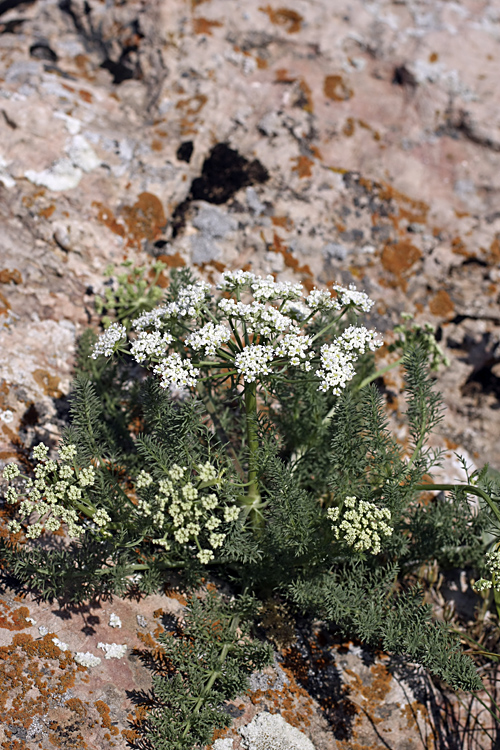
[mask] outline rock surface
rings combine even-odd
[[[0,3],[0,459],[9,461],[21,439],[28,446],[38,438],[56,444],[66,416],[76,338],[94,321],[94,293],[103,291],[105,266],[128,259],[140,264],[159,258],[172,267],[190,264],[206,279],[216,281],[222,269],[243,267],[312,285],[355,282],[377,301],[373,322],[384,332],[407,310],[420,322],[431,322],[452,365],[437,376],[447,410],[436,441],[448,450],[445,478],[459,477],[456,450],[478,465],[488,461],[499,469],[500,341],[500,214],[499,58],[500,16],[495,0],[373,0],[328,0],[261,3],[218,0],[35,0]],[[138,668],[121,673],[123,660],[106,659],[96,642],[115,643],[117,633],[104,624],[93,647],[78,635],[73,612],[66,627],[53,630],[73,650],[101,656],[96,701],[108,691],[109,725],[126,728],[125,684],[147,681]],[[365,711],[363,687],[346,671],[338,684],[351,685],[360,708],[341,734],[342,718],[318,719],[310,733],[317,750],[356,743],[376,747],[378,726],[392,728],[383,688],[376,715]],[[384,735],[385,747],[423,747],[432,735],[428,715],[402,696],[393,699],[408,713],[397,739]],[[106,741],[102,713],[96,737],[84,736],[89,748],[120,746],[113,730]],[[143,615],[127,601],[116,605],[123,624]],[[398,381],[388,376],[384,382],[397,403]],[[347,669],[360,676],[360,656]],[[279,698],[285,705],[291,698],[282,688]],[[244,721],[253,719],[245,703]]]

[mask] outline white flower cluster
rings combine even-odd
[[[342,307],[351,304],[354,306],[358,307],[364,312],[369,312],[371,309],[374,303],[365,293],[357,291],[355,285],[350,284],[348,289],[340,286],[333,286],[334,290],[338,293],[340,301]]]
[[[482,591],[491,589],[492,585],[492,581],[487,579],[482,578],[480,579],[474,583],[472,585],[473,590],[477,592],[482,592]]]
[[[90,466],[77,470],[63,461],[72,460],[76,454],[76,447],[70,444],[61,447],[59,451],[62,463],[47,459],[48,447],[42,443],[33,448],[33,455],[38,462],[34,470],[35,479],[26,479],[24,492],[19,493],[12,487],[8,488],[5,495],[7,502],[13,504],[21,500],[18,512],[21,519],[30,517],[35,512],[38,516],[38,521],[29,524],[26,534],[27,539],[36,539],[45,531],[55,532],[60,530],[62,522],[67,524],[69,537],[78,538],[83,532],[83,528],[77,525],[79,518],[78,513],[70,506],[82,500],[84,488],[93,486],[96,477],[94,468]],[[92,519],[98,527],[104,527],[112,520],[104,509],[97,509],[94,513]],[[10,464],[4,469],[3,476],[9,480],[20,475],[19,468],[14,464]],[[18,520],[11,520],[7,525],[11,533],[17,533],[23,529]]]
[[[222,546],[226,534],[219,529],[223,523],[229,523],[237,520],[240,510],[237,506],[228,506],[223,504],[213,489],[221,486],[222,480],[214,466],[208,463],[196,465],[197,476],[193,476],[191,469],[175,464],[169,470],[166,478],[159,481],[157,485],[158,491],[152,503],[142,498],[138,500],[137,510],[142,516],[150,519],[156,531],[163,532],[163,537],[151,539],[152,541],[168,550],[170,546],[167,536],[172,536],[178,544],[185,545],[193,541],[198,549],[197,558],[205,564],[214,558],[214,550]],[[141,475],[141,486],[150,486],[153,482],[152,477],[142,470]],[[208,542],[208,547],[202,548],[201,541]]]
[[[162,334],[158,329],[150,333],[145,331],[140,331],[138,337],[133,342],[130,349],[133,357],[140,364],[148,357],[154,357],[159,358],[164,354],[166,349],[173,339],[173,337],[170,333],[166,332]]]
[[[171,387],[181,389],[185,387],[195,387],[197,383],[197,379],[201,371],[193,365],[189,359],[183,359],[176,351],[159,362],[154,368],[154,372],[161,376],[160,386],[166,389]]]
[[[223,272],[220,283],[219,283],[216,288],[221,291],[233,292],[244,287],[249,287],[255,279],[256,277],[253,273],[240,270]]]
[[[197,318],[211,291],[211,286],[204,282],[200,281],[193,284],[187,285],[180,289],[176,300],[160,306],[153,311],[142,313],[133,323],[133,328],[138,331],[144,331],[152,327],[156,329],[160,329],[165,319],[188,318],[192,319]]]
[[[234,295],[216,300],[215,315],[209,306],[211,286],[203,282],[186,285],[178,290],[176,299],[138,317],[132,324],[138,336],[131,344],[131,353],[139,364],[147,363],[160,378],[161,387],[179,390],[196,387],[202,368],[210,366],[205,362],[196,362],[192,352],[199,352],[206,357],[220,356],[230,371],[233,366],[246,383],[255,382],[259,376],[270,374],[272,367],[297,367],[304,371],[311,371],[319,355],[311,349],[315,338],[301,334],[300,324],[313,318],[317,313],[338,311],[347,306],[369,311],[373,302],[353,285],[348,288],[335,285],[333,293],[315,288],[304,297],[304,289],[301,283],[278,282],[270,275],[264,278],[247,271],[238,270],[223,273],[217,289]],[[319,354],[320,366],[314,372],[320,380],[319,391],[332,390],[337,396],[355,374],[354,366],[359,355],[380,345],[371,331],[351,326],[332,344],[323,346]],[[201,315],[204,320],[200,327],[179,338],[179,343],[191,348],[184,353],[180,348],[170,354],[168,348],[173,341],[173,320],[196,319]],[[98,342],[93,356],[112,351],[120,337],[125,335],[125,328],[113,324]],[[249,302],[242,301],[239,294],[244,290],[255,299]]]
[[[373,351],[383,343],[375,338],[376,334],[374,331],[369,331],[364,327],[349,326],[333,343],[323,345],[321,349],[321,362],[322,368],[316,370],[316,375],[322,380],[318,390],[325,392],[329,390],[338,395],[355,374],[354,365],[360,354],[364,354],[367,349]]]
[[[238,270],[223,273],[220,282],[216,288],[221,291],[233,292],[245,287],[250,288],[256,301],[267,301],[280,299],[283,300],[296,300],[301,298],[303,291],[303,285],[299,283],[286,282],[275,282],[273,275],[268,275],[265,279],[250,272]]]
[[[113,354],[118,343],[126,337],[126,328],[122,325],[118,323],[112,323],[103,334],[100,335],[96,343],[95,343],[91,357],[95,359],[102,355],[109,357]]]
[[[258,376],[270,374],[271,370],[268,364],[272,361],[274,354],[274,348],[269,345],[252,344],[246,347],[235,356],[235,366],[237,370],[243,377],[245,383],[254,382]]]
[[[245,304],[241,302],[237,302],[233,299],[221,298],[219,302],[218,306],[227,318],[233,320],[238,319],[245,322],[248,334],[256,333],[266,337],[273,337],[282,333],[288,329],[293,328],[297,326],[296,322],[290,317],[285,315],[273,306],[269,307],[262,303],[254,301],[252,304]]]
[[[216,350],[231,338],[231,332],[224,324],[216,324],[209,322],[201,328],[187,336],[185,342],[196,351],[204,350],[205,356],[216,354]]]
[[[270,275],[263,279],[257,276],[251,284],[251,290],[256,301],[268,301],[280,299],[290,301],[302,299],[303,285],[299,283],[294,284],[288,281],[282,282],[275,282],[273,277]]]
[[[486,554],[485,558],[486,560],[486,566],[494,581],[481,578],[473,584],[473,589],[478,592],[489,589],[493,587],[495,590],[500,592],[500,548],[498,547],[491,552]]]
[[[338,301],[338,300],[332,297],[329,291],[325,290],[320,290],[315,288],[310,292],[305,301],[308,308],[311,312],[334,310],[340,310],[341,306]]]
[[[311,367],[310,359],[312,355],[308,350],[311,345],[311,339],[308,335],[285,334],[278,344],[274,349],[274,354],[279,357],[287,357],[292,366],[302,366],[305,371],[309,371]]]
[[[339,524],[340,508],[331,508],[327,509],[327,515],[332,522],[332,527],[337,539],[341,538],[347,545],[360,552],[370,552],[375,555],[381,551],[381,536],[392,536],[393,530],[390,524],[391,518],[390,511],[385,508],[381,509],[371,503],[360,500],[353,496],[347,496],[345,500],[341,519]]]

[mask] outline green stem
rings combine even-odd
[[[253,529],[256,530],[261,526],[262,520],[262,516],[258,509],[262,506],[258,483],[257,473],[258,454],[259,444],[257,430],[257,386],[254,381],[253,383],[246,383],[244,388],[246,423],[246,429],[247,447],[249,456],[248,463],[248,488],[246,493],[243,498],[243,504],[249,511]]]
[[[221,674],[220,670],[232,644],[231,642],[225,642],[217,660],[219,667],[219,669],[214,670],[209,674],[208,679],[203,688],[200,694],[193,710],[193,714],[197,714],[200,710],[207,699],[211,689],[215,681]],[[239,624],[241,618],[240,615],[234,615],[231,621],[229,629],[231,634],[235,632]],[[193,721],[188,720],[185,727],[182,737],[185,739]]]
[[[416,485],[415,489],[418,491],[450,491],[458,489],[464,489],[469,494],[475,495],[483,499],[488,505],[496,517],[499,522],[500,520],[500,510],[486,492],[485,492],[478,487],[468,484],[439,484],[428,483]]]

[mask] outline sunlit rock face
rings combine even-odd
[[[499,301],[500,217],[497,198],[500,181],[498,7],[492,0],[453,2],[292,0],[260,4],[246,0],[228,5],[227,0],[159,0],[118,2],[95,0],[41,0],[20,3],[0,3],[0,462],[13,457],[19,437],[28,446],[41,439],[54,446],[66,423],[76,340],[88,324],[97,324],[93,295],[103,292],[105,266],[128,259],[141,264],[160,258],[171,268],[192,264],[199,275],[215,283],[224,269],[243,268],[312,286],[354,282],[377,301],[371,317],[378,330],[385,332],[406,312],[414,312],[416,322],[431,322],[452,365],[437,375],[447,412],[435,442],[448,451],[442,481],[461,478],[454,452],[464,454],[470,464],[488,461],[498,468],[500,377]],[[107,660],[96,643],[113,643],[113,631],[104,626],[92,645],[53,628],[74,652],[101,658],[101,669],[118,669],[129,657]],[[391,374],[383,381],[396,428],[400,422],[399,382]],[[314,745],[321,750],[320,730],[315,728]],[[400,719],[410,739],[417,731]]]

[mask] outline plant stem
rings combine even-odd
[[[500,520],[500,510],[486,492],[485,492],[478,487],[468,484],[439,484],[428,483],[416,485],[415,489],[419,491],[450,491],[458,489],[464,489],[469,494],[475,495],[483,499],[488,505],[496,517],[499,522]]]
[[[232,644],[228,642],[224,644],[217,660],[219,665],[219,669],[213,671],[209,674],[208,679],[203,688],[200,694],[197,702],[193,710],[193,714],[197,714],[200,710],[208,698],[211,689],[215,681],[221,674],[220,669],[223,665],[226,657]],[[235,632],[239,624],[241,618],[240,615],[234,615],[231,620],[229,630],[232,635]],[[185,738],[192,724],[191,720],[187,721],[182,737]]]
[[[257,386],[254,381],[253,383],[246,383],[244,389],[246,424],[246,429],[247,447],[249,456],[248,461],[248,472],[247,479],[248,489],[242,499],[243,505],[247,508],[250,515],[251,523],[254,530],[260,528],[262,521],[262,516],[259,510],[261,506],[261,498],[258,485],[257,472],[258,451],[259,445],[257,431]]]

